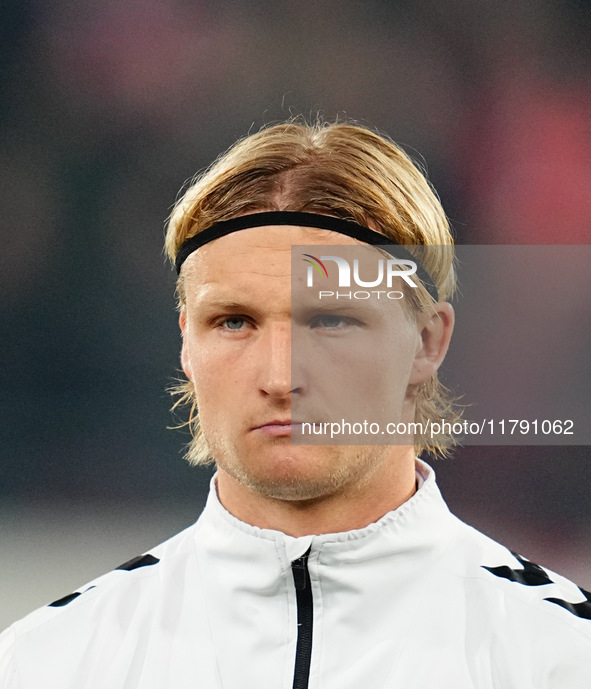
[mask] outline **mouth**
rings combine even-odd
[[[252,430],[263,435],[272,437],[291,436],[293,432],[300,433],[302,428],[302,422],[290,419],[283,420],[273,420],[255,427]]]

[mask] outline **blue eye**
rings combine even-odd
[[[229,330],[241,330],[245,323],[245,319],[239,316],[232,316],[225,319],[221,324],[224,327]]]
[[[343,329],[356,323],[355,319],[329,314],[322,314],[314,317],[311,322],[311,328],[321,328],[333,330],[339,329]]]

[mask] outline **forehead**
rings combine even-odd
[[[289,279],[291,271],[291,250],[293,245],[315,245],[328,246],[333,245],[364,246],[363,242],[336,232],[313,228],[290,226],[267,226],[240,230],[215,240],[201,247],[188,257],[183,267],[183,281],[194,289],[208,285],[231,285],[263,279],[272,280]]]

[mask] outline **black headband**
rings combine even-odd
[[[239,230],[265,226],[284,225],[307,227],[329,230],[354,238],[374,246],[381,246],[395,258],[413,261],[417,266],[416,274],[421,280],[425,289],[438,302],[438,291],[430,275],[412,254],[390,238],[355,222],[331,216],[313,213],[286,211],[271,211],[244,215],[224,221],[217,222],[186,240],[180,247],[175,260],[175,265],[178,275],[184,262],[190,254],[203,245],[221,237]]]

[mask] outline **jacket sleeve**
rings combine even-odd
[[[21,689],[17,679],[16,668],[14,654],[14,632],[12,628],[9,628],[0,635],[0,689]]]

